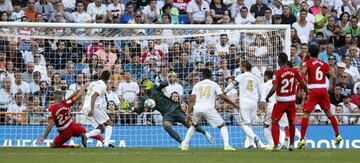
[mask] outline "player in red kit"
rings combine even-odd
[[[332,92],[336,86],[336,76],[328,64],[319,59],[318,58],[319,48],[315,45],[311,45],[309,48],[310,59],[303,64],[302,73],[305,77],[307,74],[309,93],[309,98],[304,104],[303,110],[304,114],[302,118],[301,125],[301,139],[298,148],[302,149],[306,147],[306,142],[305,138],[306,132],[308,126],[310,113],[313,111],[315,105],[319,104],[321,108],[329,119],[332,125],[335,132],[335,138],[336,136],[335,143],[336,145],[340,143],[342,139],[339,133],[338,124],[336,119],[334,115],[332,115],[330,108],[330,98],[327,90],[326,79],[326,75],[329,74],[331,78],[332,84],[330,88]]]
[[[272,135],[274,143],[273,151],[278,151],[282,149],[279,143],[280,128],[278,123],[284,113],[287,113],[288,120],[289,124],[290,140],[289,150],[292,151],[294,148],[295,127],[296,113],[296,108],[295,101],[297,88],[296,90],[296,81],[300,83],[300,87],[305,90],[306,93],[308,93],[308,89],[300,73],[297,69],[293,68],[287,66],[288,58],[287,54],[283,53],[279,53],[278,58],[278,62],[280,69],[275,72],[275,80],[273,80],[273,86],[266,98],[266,101],[269,101],[269,99],[276,91],[276,102],[273,109],[271,117],[272,119]]]
[[[71,107],[77,100],[77,99],[81,98],[84,93],[87,86],[83,86],[80,90],[76,91],[70,98],[70,100],[63,100],[63,92],[59,91],[56,91],[52,94],[56,104],[49,107],[48,112],[49,110],[48,126],[45,132],[43,137],[36,139],[40,142],[42,142],[46,139],[50,132],[54,123],[59,133],[49,147],[56,148],[76,148],[81,146],[79,145],[64,145],[64,143],[68,141],[72,136],[78,137],[81,136],[83,146],[86,147],[87,138],[85,134],[86,132],[85,128],[77,124],[73,121],[73,117],[71,114]]]

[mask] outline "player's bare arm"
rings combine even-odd
[[[273,86],[270,91],[266,97],[266,102],[269,102],[269,98],[275,93],[275,90],[277,90],[277,84],[273,84]]]
[[[190,95],[189,97],[189,101],[188,108],[186,116],[186,120],[189,121],[191,120],[191,114],[193,111],[193,107],[195,103],[196,97],[195,95]]]
[[[83,85],[79,91],[78,89],[78,91],[74,96],[72,99],[75,101],[76,101],[80,98],[82,97],[85,92],[88,85],[84,85],[84,87]]]
[[[97,98],[99,95],[96,91],[92,96],[91,99],[91,109],[88,114],[88,116],[91,116],[89,117],[93,116],[95,103]]]
[[[301,80],[300,83],[301,90],[302,88],[305,92],[307,96],[308,94],[308,88],[304,80]]]
[[[335,92],[336,82],[336,78],[337,80],[335,73],[331,70],[327,73],[330,75],[331,79],[331,86],[330,91]]]
[[[239,105],[238,105],[234,102],[228,98],[228,97],[223,94],[220,94],[219,97],[227,103],[231,104],[232,105],[237,108],[239,108]]]
[[[86,84],[80,88],[81,89],[75,91],[68,99],[74,99],[72,100],[77,101],[81,96],[82,98],[82,95],[86,92],[86,88],[89,86],[89,82],[86,82],[88,83],[84,83]]]
[[[301,74],[304,76],[308,75],[307,74],[307,69],[306,65],[304,65],[301,70]],[[304,62],[304,64],[305,64],[305,63]]]
[[[53,119],[49,119],[48,121],[48,125],[44,133],[43,137],[37,139],[37,141],[43,143],[41,142],[45,142],[44,141],[48,136],[51,131],[54,121]]]

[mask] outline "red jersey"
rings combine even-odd
[[[297,88],[296,87],[296,80],[299,82],[303,80],[303,79],[300,73],[297,69],[293,68],[281,68],[275,72],[275,80],[273,80],[273,84],[277,84],[277,88],[276,93],[277,97],[276,97],[278,102],[286,102],[295,101]]]
[[[309,89],[318,88],[327,88],[326,83],[326,75],[330,70],[331,72],[331,67],[326,63],[321,60],[316,58],[311,58],[313,59],[310,59],[304,63],[304,67],[308,68],[307,69],[307,77],[308,87]]]
[[[69,127],[72,122],[73,122],[71,113],[71,109],[70,107],[76,102],[72,99],[68,100],[65,100],[60,103],[50,106],[48,110],[50,112],[49,119],[53,119],[56,126],[59,131],[65,130],[65,129]]]

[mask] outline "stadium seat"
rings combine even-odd
[[[179,17],[179,23],[182,24],[189,24],[189,19],[187,15],[185,14],[180,14]]]

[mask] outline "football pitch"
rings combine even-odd
[[[179,149],[155,148],[118,148],[114,149],[92,148],[66,149],[34,148],[26,148],[17,147],[13,148],[0,148],[0,163],[83,163],[138,163],[209,163],[233,163],[237,162],[250,163],[308,163],[312,162],[317,163],[337,163],[358,162],[360,159],[360,151],[357,149],[320,149],[296,150],[292,152],[285,151],[277,152],[273,152],[262,150],[247,150],[243,149],[235,151],[224,151],[220,149],[192,149],[188,151],[180,151]]]

